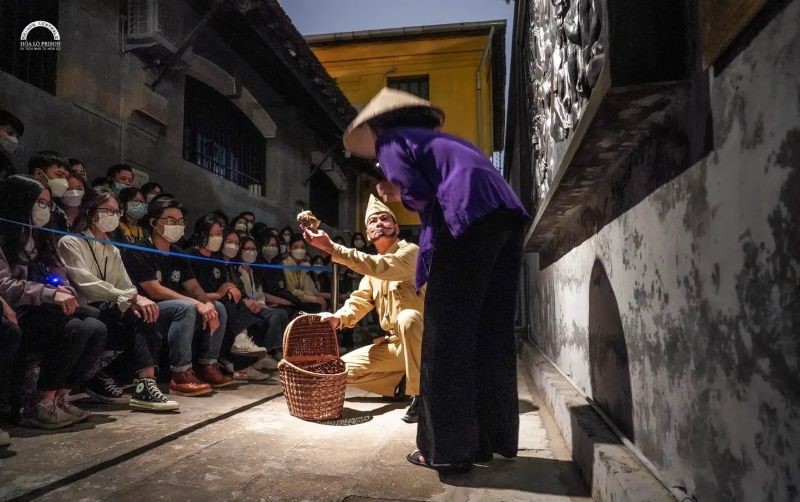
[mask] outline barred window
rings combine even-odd
[[[404,91],[424,99],[429,100],[429,79],[428,75],[423,75],[419,76],[399,77],[390,77],[388,80],[388,87]]]
[[[59,2],[55,0],[30,0],[26,1],[0,0],[0,47],[4,48],[0,53],[0,71],[8,73],[51,94],[56,93],[57,50],[20,50],[20,39],[22,32],[29,23],[36,21],[46,21],[58,27]],[[53,36],[48,29],[39,27],[30,31],[27,37],[28,42],[53,42]]]
[[[213,89],[200,81],[187,77],[185,90],[183,158],[223,178],[260,194],[264,193],[263,188],[265,183],[266,141],[260,132],[242,111]]]

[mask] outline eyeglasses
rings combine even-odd
[[[176,220],[175,218],[169,217],[165,217],[167,218],[161,217],[163,218],[158,218],[159,221],[166,221],[166,225],[178,225],[185,226],[186,222],[184,219]]]
[[[101,214],[105,214],[111,216],[116,214],[118,216],[122,216],[123,214],[123,210],[119,209],[116,210],[108,208],[97,208],[97,213]]]
[[[48,209],[53,210],[54,206],[55,206],[54,202],[43,199],[38,199],[35,201],[35,205],[43,209]]]

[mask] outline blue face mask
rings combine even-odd
[[[126,203],[125,214],[134,220],[138,220],[142,218],[146,215],[148,208],[147,203],[134,201]]]
[[[129,188],[129,185],[122,183],[118,182],[114,182],[114,189],[118,195],[122,190],[124,190],[125,188]]]

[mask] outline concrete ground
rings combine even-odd
[[[98,407],[89,422],[60,432],[42,432],[12,427],[12,448],[0,451],[0,500],[138,501],[143,500],[244,500],[375,501],[438,500],[534,501],[553,502],[589,500],[589,492],[566,453],[563,443],[525,379],[520,378],[520,456],[515,460],[498,459],[478,467],[471,473],[440,478],[436,472],[409,464],[404,456],[413,450],[416,427],[401,421],[406,404],[388,402],[356,389],[349,389],[343,420],[329,424],[306,422],[290,416],[279,384],[251,384],[220,391],[212,397],[176,398],[182,404],[180,414],[155,414],[132,411],[126,408]]]

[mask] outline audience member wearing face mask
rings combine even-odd
[[[144,219],[147,213],[148,207],[145,197],[141,190],[135,187],[128,187],[119,192],[120,207],[123,213],[118,229],[112,234],[111,238],[116,241],[121,242],[133,243],[145,241],[149,236],[149,232],[145,224]]]
[[[327,306],[327,301],[323,294],[318,291],[313,281],[307,271],[299,269],[284,269],[284,275],[287,289],[304,302],[304,306],[309,305],[317,304],[318,311],[324,311]],[[301,234],[294,234],[290,240],[290,256],[286,257],[282,262],[283,265],[295,266],[305,264],[307,255],[305,243]]]
[[[20,119],[10,112],[6,110],[0,110],[0,179],[17,173],[17,170],[11,157],[17,150],[19,146],[19,138],[21,138],[24,132],[24,124]]]
[[[55,199],[61,199],[69,187],[69,165],[65,159],[60,156],[59,152],[47,151],[40,151],[29,160],[28,169],[29,173],[44,185],[48,187],[50,192]],[[65,231],[69,231],[69,225],[66,213],[57,204],[53,204],[51,219],[49,226],[58,230]]]
[[[259,267],[255,269],[254,273],[264,292],[283,301],[273,301],[274,306],[287,310],[291,319],[302,309],[303,301],[286,289],[286,283],[284,274],[282,269],[268,268]],[[264,241],[256,241],[256,246],[260,251],[257,261],[257,263],[265,264],[280,265],[282,261],[279,251],[279,244],[278,237],[269,232]]]
[[[88,316],[80,309],[62,262],[57,252],[54,234],[36,229],[32,229],[0,220],[0,276],[5,277],[0,283],[0,296],[14,309],[22,334],[22,351],[26,354],[41,354],[42,358],[37,386],[38,395],[26,404],[20,424],[24,426],[48,429],[63,428],[88,419],[92,414],[71,404],[67,398],[73,388],[78,387],[90,372],[101,355],[107,336],[105,325],[97,319]],[[22,175],[13,175],[0,183],[0,218],[32,224],[40,228],[48,223],[53,202],[50,189],[34,178]]]
[[[80,207],[86,190],[85,182],[83,178],[70,174],[68,178],[68,188],[57,202],[65,213],[69,227],[73,228],[80,211]]]
[[[126,164],[117,164],[108,168],[107,173],[107,180],[108,186],[118,194],[126,188],[134,186],[135,176],[131,167]]]
[[[264,291],[258,275],[254,271],[250,264],[255,263],[258,257],[258,248],[256,242],[250,237],[241,238],[238,258],[241,263],[237,268],[244,298],[243,302],[260,321],[260,325],[255,330],[251,330],[256,344],[267,349],[268,355],[259,359],[250,366],[241,370],[243,379],[259,380],[268,371],[277,369],[277,363],[282,357],[282,343],[283,333],[289,321],[289,315],[287,311],[277,306],[288,302],[282,298],[274,296]]]
[[[120,252],[114,245],[66,235],[59,240],[58,249],[64,261],[69,279],[76,291],[79,304],[92,306],[101,310],[100,318],[108,328],[108,338],[103,356],[95,367],[95,375],[84,384],[84,390],[96,403],[129,404],[134,408],[153,411],[177,410],[179,406],[177,402],[168,400],[160,391],[155,381],[155,365],[158,360],[162,339],[156,329],[159,312],[156,304],[144,296],[138,295],[123,264]],[[107,187],[89,190],[81,207],[80,216],[75,225],[75,231],[96,239],[105,240],[117,229],[122,211],[120,199]],[[123,390],[104,369],[121,353],[132,359],[136,373],[132,397],[126,396]]]
[[[153,200],[149,205],[146,220],[150,229],[150,237],[139,245],[153,248],[165,252],[160,254],[131,250],[123,250],[123,263],[139,293],[156,302],[159,310],[157,325],[159,332],[167,338],[171,371],[170,392],[189,396],[196,396],[211,393],[213,388],[225,387],[233,383],[232,379],[221,373],[217,365],[227,322],[227,311],[221,303],[210,299],[195,277],[191,264],[188,260],[173,256],[171,251],[181,251],[173,245],[182,239],[185,229],[185,211],[178,201],[165,195]],[[197,375],[192,368],[194,337],[199,351],[198,358]]]
[[[198,260],[191,263],[195,277],[210,299],[221,303],[227,311],[227,338],[223,343],[220,354],[223,367],[234,373],[229,355],[262,357],[268,353],[266,349],[254,343],[250,330],[257,330],[259,321],[244,303],[239,276],[234,267],[222,263]],[[208,258],[212,257],[227,261],[235,260],[239,252],[239,234],[232,228],[222,230],[214,215],[205,215],[196,222],[193,240],[196,244],[188,253]]]

